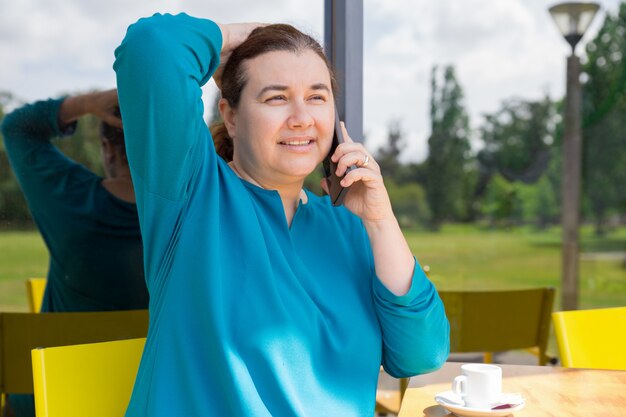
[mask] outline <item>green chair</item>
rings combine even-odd
[[[36,417],[123,417],[129,402],[146,338],[133,339],[107,342],[34,349],[32,355]]]
[[[573,311],[554,312],[552,316],[561,362],[564,367],[577,368],[594,368],[620,370],[626,370],[626,307],[619,307]]]
[[[129,311],[51,313],[0,313],[0,393],[33,393],[33,387],[31,357],[31,350],[40,347],[45,347],[69,345],[145,337],[148,329],[148,310],[133,310]]]

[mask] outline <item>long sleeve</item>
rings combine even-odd
[[[377,314],[381,325],[383,342],[383,366],[390,375],[397,377],[405,377],[434,371],[443,365],[449,354],[449,323],[446,317],[443,304],[437,293],[433,284],[428,280],[419,264],[416,262],[412,285],[408,293],[402,296],[397,296],[391,293],[376,277],[374,283],[374,296]]]
[[[64,187],[65,182],[79,182],[93,180],[97,176],[64,155],[50,142],[53,138],[74,133],[76,123],[72,124],[62,131],[59,127],[57,119],[59,108],[64,99],[50,99],[26,105],[7,115],[2,121],[2,132],[8,157],[14,172],[28,202],[32,213],[36,217],[43,215],[50,207],[50,197],[65,192]]]
[[[115,51],[116,60],[114,66],[117,76],[119,98],[126,138],[128,156],[133,176],[137,181],[138,203],[141,207],[143,192],[152,193],[169,200],[185,200],[189,183],[203,160],[206,144],[198,143],[209,136],[199,134],[206,126],[203,119],[202,87],[218,66],[222,40],[220,28],[210,20],[195,18],[182,13],[177,16],[156,14],[152,17],[142,19],[130,26],[122,43]]]

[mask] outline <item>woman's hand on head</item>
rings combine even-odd
[[[341,181],[342,187],[351,187],[342,204],[365,222],[381,222],[394,218],[390,200],[381,175],[380,167],[362,144],[354,142],[350,137],[342,121],[341,125],[345,142],[339,145],[331,157],[332,161],[337,163],[337,173],[339,177],[346,175]],[[323,178],[321,186],[328,193],[327,180]],[[347,168],[353,165],[358,167],[345,174]]]
[[[213,77],[217,85],[221,90],[221,76],[225,64],[228,60],[233,50],[243,43],[254,29],[261,26],[265,26],[268,24],[258,23],[233,23],[231,24],[218,24],[222,34],[222,48],[220,56],[220,64],[213,76]]]
[[[114,114],[114,110],[118,105],[118,99],[117,88],[104,91],[99,91],[68,97],[63,102],[59,111],[59,121],[62,126],[70,123],[87,114],[92,114],[109,124],[122,129],[122,119]]]
[[[122,128],[122,119],[114,114],[114,109],[119,106],[117,89],[110,89],[110,90],[95,92],[87,95],[87,104],[89,113],[90,113],[98,117],[110,125],[115,127]]]

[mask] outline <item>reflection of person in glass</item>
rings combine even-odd
[[[146,276],[151,298],[149,333],[127,416],[372,416],[380,363],[394,376],[407,376],[437,369],[448,356],[448,324],[440,298],[411,253],[394,216],[377,164],[363,146],[348,139],[333,155],[341,175],[348,165],[358,165],[342,181],[351,188],[342,207],[333,207],[327,197],[319,197],[302,189],[304,178],[314,170],[330,150],[334,123],[334,85],[329,67],[318,43],[289,25],[222,24],[184,15],[156,15],[133,24],[116,52],[115,70],[145,248]],[[217,70],[222,96],[219,106],[225,123],[213,141],[203,119],[201,88]]]
[[[117,108],[117,91],[112,90],[32,103],[16,110],[4,118],[2,128],[7,154],[36,224],[50,253],[50,261],[42,312],[62,312],[140,309],[147,308],[148,299],[143,270],[142,244],[135,200],[125,149],[124,136]],[[101,118],[101,141],[105,178],[100,177],[62,154],[51,142],[51,138],[73,134],[78,119],[85,114],[92,114]],[[34,416],[33,395],[10,395],[8,404],[16,416]]]

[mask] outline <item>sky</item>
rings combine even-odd
[[[497,111],[503,101],[518,98],[531,100],[549,96],[556,100],[563,96],[565,83],[565,61],[570,49],[558,31],[547,10],[556,1],[530,0],[364,0],[364,129],[367,147],[374,151],[385,141],[389,123],[400,122],[406,137],[402,160],[421,161],[427,156],[427,140],[430,133],[429,108],[431,67],[453,65],[465,95],[464,102],[473,128],[480,126],[484,114]],[[0,92],[11,92],[18,100],[29,101],[94,89],[114,88],[113,51],[123,37],[128,26],[139,18],[158,12],[183,12],[225,23],[248,21],[289,23],[323,41],[324,0],[233,0],[225,1],[203,0],[0,0]],[[601,8],[581,44],[594,36],[607,13],[616,13],[620,0],[599,0]],[[217,90],[211,80],[204,89],[205,106],[209,107]],[[579,44],[578,52],[585,50]]]

